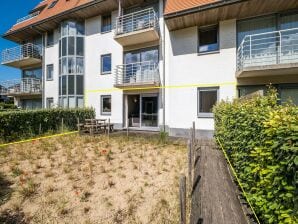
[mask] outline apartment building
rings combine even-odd
[[[193,120],[201,135],[211,136],[214,126],[212,107],[218,100],[231,99],[249,94],[258,90],[265,92],[268,84],[276,86],[280,95],[281,103],[291,98],[294,103],[298,104],[298,2],[294,0],[224,0],[150,0],[46,0],[41,2],[25,17],[19,20],[4,34],[4,38],[17,42],[20,46],[2,51],[2,64],[22,69],[22,79],[18,81],[7,81],[3,89],[8,96],[13,96],[17,105],[24,108],[77,107],[94,107],[98,118],[110,119],[117,129],[129,128],[139,130],[165,130],[175,137],[185,135]]]

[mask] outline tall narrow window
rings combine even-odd
[[[111,15],[105,15],[107,16],[102,16],[101,31],[102,33],[111,31],[112,27],[112,20]]]
[[[46,43],[47,47],[49,47],[54,45],[54,32],[52,31],[48,32],[47,33],[47,45]]]
[[[108,55],[102,55],[101,58],[101,74],[110,74],[111,72],[111,54],[106,54]]]
[[[53,108],[54,104],[54,102],[53,98],[47,98],[46,101],[46,108],[48,109]]]
[[[111,115],[111,95],[103,95],[105,96],[101,96],[101,114],[104,115]]]
[[[53,79],[53,74],[54,68],[53,64],[49,64],[51,65],[47,65],[47,70],[46,77],[47,81],[52,81]]]
[[[198,91],[198,117],[213,117],[212,109],[218,100],[218,91],[219,93],[218,87],[212,87],[208,88],[199,88]]]
[[[219,49],[218,26],[211,26],[213,27],[200,28],[199,31],[199,53],[204,53],[218,51]]]

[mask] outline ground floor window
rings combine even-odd
[[[103,95],[105,96],[101,96],[101,114],[104,115],[111,115],[111,95]]]
[[[47,98],[46,101],[46,108],[48,109],[53,108],[54,104],[54,99],[52,98]]]
[[[277,84],[272,86],[277,89],[277,90],[280,103],[282,104],[290,101],[296,105],[298,105],[298,84]],[[267,92],[269,87],[265,85],[254,85],[250,86],[238,86],[238,96],[241,97],[260,91],[261,91],[265,96]]]
[[[217,87],[209,87],[207,88],[198,88],[198,117],[213,117],[213,113],[212,112],[213,106],[217,103],[219,96],[219,88]]]
[[[22,108],[27,110],[38,109],[42,108],[42,100],[40,99],[24,99],[22,100],[21,101],[21,106]]]

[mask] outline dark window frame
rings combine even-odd
[[[46,80],[49,81],[53,81],[54,71],[54,64],[47,64],[46,67]],[[49,79],[48,73],[49,75],[49,68],[52,68],[52,75]]]
[[[51,32],[47,32],[47,36],[46,47],[50,47],[54,46],[54,31],[49,31]],[[49,42],[49,37],[51,34],[51,42]]]
[[[106,116],[110,116],[112,113],[112,96],[110,95],[101,95],[100,102],[100,111],[101,115]],[[106,98],[110,98],[110,105],[111,103],[110,107],[110,109],[111,107],[110,112],[104,112],[103,109],[103,99],[104,99]]]
[[[101,18],[101,32],[102,34],[111,32],[112,30],[112,15],[110,14],[105,14],[107,15],[102,15]],[[104,19],[110,19],[110,23],[108,24],[104,24]]]
[[[220,51],[220,35],[219,31],[220,29],[219,24],[213,24],[215,25],[210,25],[206,26],[198,27],[197,32],[198,32],[198,36],[197,41],[198,41],[197,46],[197,51],[199,55],[210,54],[215,53],[219,53]],[[216,29],[217,37],[217,49],[213,50],[204,51],[200,51],[200,31],[204,31],[213,30],[211,29]],[[201,46],[205,46],[207,45],[203,45]]]
[[[107,75],[112,73],[112,54],[110,53],[108,54],[102,54],[101,57],[101,75]],[[103,61],[104,57],[107,57],[108,56],[110,57],[110,61],[111,67],[110,71],[103,71],[104,65]]]
[[[197,114],[198,118],[213,118],[214,116],[212,112],[208,113],[209,112],[200,112],[200,92],[203,91],[216,91],[217,93],[217,101],[215,102],[218,102],[220,97],[220,88],[219,86],[215,86],[213,87],[201,87],[197,88]]]

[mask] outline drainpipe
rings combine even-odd
[[[45,98],[44,100],[45,94],[45,56],[44,58],[45,54],[45,42],[44,33],[43,33],[38,30],[33,28],[35,27],[31,26],[30,27],[30,28],[38,33],[42,36],[42,107],[44,110],[45,106]]]
[[[165,111],[165,80],[166,75],[165,74],[166,70],[165,65],[165,47],[165,22],[163,13],[165,8],[165,0],[161,2],[163,2],[162,19],[163,17],[163,35],[162,40],[163,56],[163,81],[162,85],[163,85],[162,91],[163,103],[163,132],[167,131],[166,130]]]

